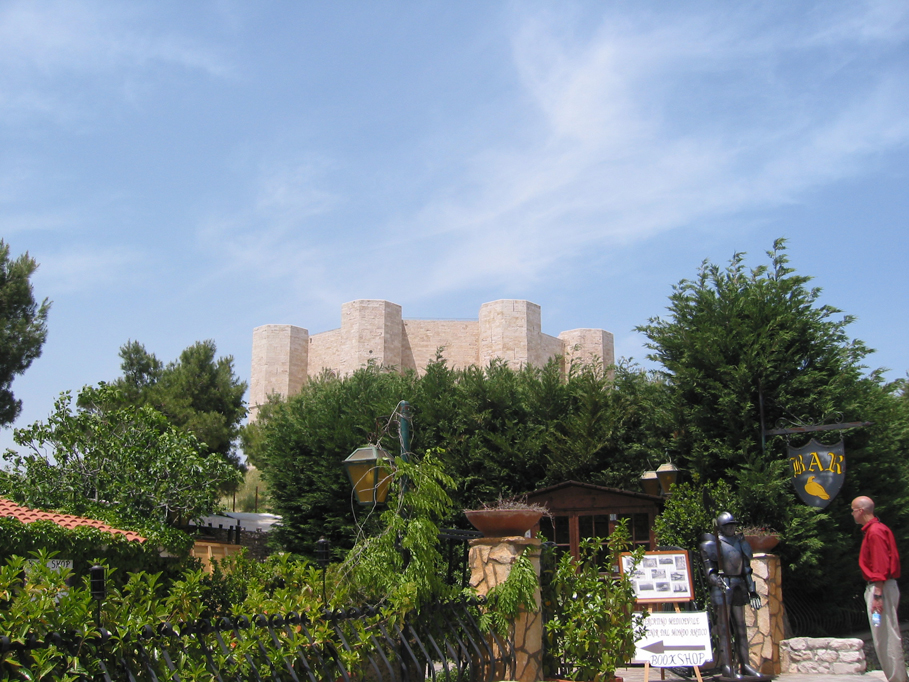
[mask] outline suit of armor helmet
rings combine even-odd
[[[755,590],[751,566],[752,550],[743,537],[736,535],[737,524],[732,514],[723,511],[717,518],[718,535],[705,534],[699,546],[708,582],[711,587],[711,600],[716,608],[720,657],[724,677],[761,676],[750,664],[748,643],[744,612],[744,607],[749,604],[756,609],[761,608],[760,599]],[[732,662],[732,643],[729,638],[733,638],[741,673],[736,675]]]

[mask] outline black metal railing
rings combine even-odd
[[[204,680],[235,681],[349,682],[352,678],[383,682],[489,682],[514,676],[514,645],[479,629],[476,609],[481,602],[460,600],[434,604],[398,622],[382,618],[374,609],[352,609],[322,613],[317,620],[298,613],[253,616],[144,627],[140,632],[95,631],[88,633],[52,633],[40,638],[32,634],[16,641],[0,637],[0,668],[4,674],[29,672],[21,679],[62,679],[67,673],[75,680],[112,681]]]
[[[447,563],[446,572],[446,584],[464,588],[468,586],[470,576],[469,565],[469,542],[474,539],[482,537],[482,533],[478,531],[457,529],[441,529],[438,536],[441,544],[441,550]]]

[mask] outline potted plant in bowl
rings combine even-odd
[[[549,515],[549,511],[544,505],[533,503],[528,503],[525,498],[510,498],[504,499],[500,497],[496,502],[485,504],[479,509],[469,510],[464,510],[465,515],[470,523],[486,537],[505,537],[522,536],[539,522],[543,515]]]
[[[758,553],[763,553],[768,552],[776,547],[780,541],[780,534],[774,529],[768,526],[762,525],[753,525],[740,528],[739,532],[745,539],[751,547],[753,552]]]

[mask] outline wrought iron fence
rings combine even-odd
[[[296,613],[257,616],[149,626],[138,632],[95,631],[88,633],[51,633],[41,638],[31,633],[13,642],[7,637],[0,638],[0,666],[5,676],[22,675],[21,679],[64,679],[102,681],[127,680],[131,682],[167,680],[181,681],[202,680],[235,681],[350,682],[352,678],[381,682],[482,682],[514,676],[514,651],[512,643],[480,630],[475,609],[480,602],[460,600],[430,605],[400,622],[384,619],[373,609],[353,609],[323,613],[316,619]]]
[[[441,544],[441,550],[446,561],[446,584],[467,588],[469,580],[469,544],[470,540],[482,537],[482,533],[478,531],[457,529],[441,529],[438,536]]]

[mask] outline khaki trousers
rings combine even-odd
[[[883,671],[889,682],[909,682],[909,678],[904,660],[902,644],[897,616],[897,606],[899,602],[899,589],[894,579],[890,579],[884,582],[882,591],[883,599],[883,609],[881,615],[881,624],[876,627],[871,623],[871,612],[873,587],[870,583],[866,588],[865,598],[870,627],[874,646]]]

